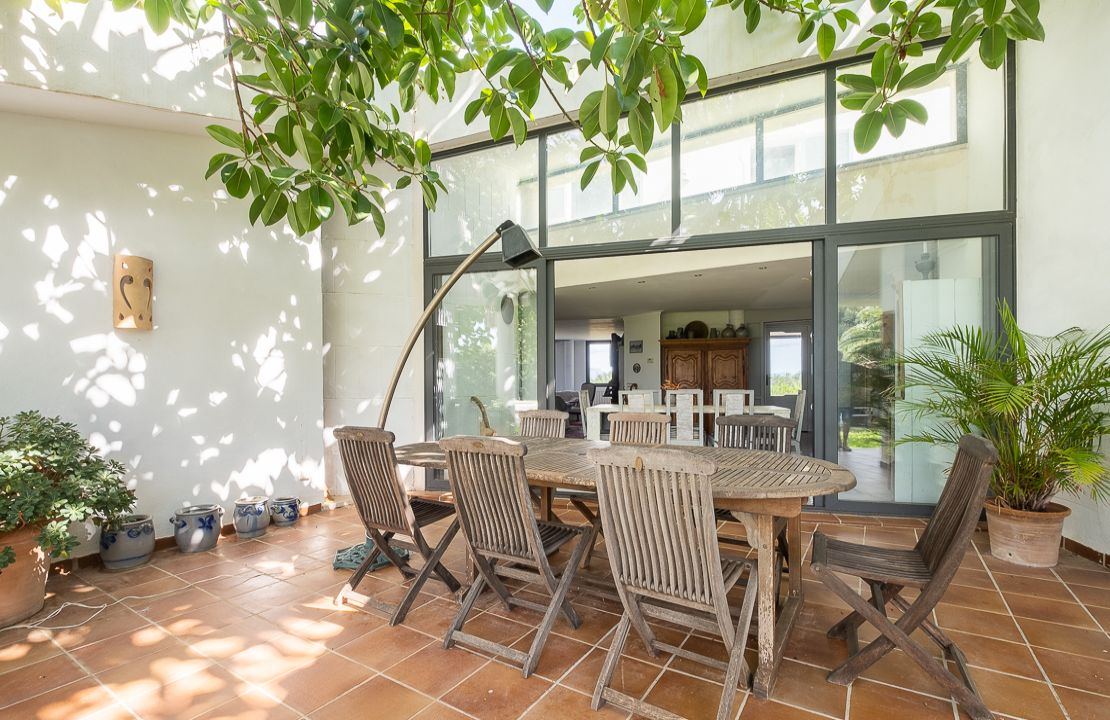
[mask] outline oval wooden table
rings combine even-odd
[[[715,507],[733,512],[746,523],[749,544],[756,549],[758,568],[758,664],[753,677],[753,691],[759,698],[769,697],[787,640],[803,604],[801,521],[802,506],[811,497],[847,491],[855,487],[856,480],[850,471],[833,463],[798,455],[712,447],[682,447],[685,451],[714,460],[719,468],[711,478]],[[528,483],[541,489],[541,515],[550,520],[553,494],[558,488],[587,490],[595,487],[596,469],[586,456],[588,449],[609,446],[607,442],[593,440],[510,437],[528,446],[524,460]],[[445,457],[437,442],[398,445],[395,453],[400,464],[436,469],[446,469]],[[789,581],[781,609],[776,614],[775,518],[787,520]]]

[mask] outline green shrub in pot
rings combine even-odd
[[[120,463],[103,458],[72,424],[57,418],[48,418],[37,412],[25,412],[0,418],[0,606],[0,627],[37,611],[43,603],[47,558],[65,558],[80,542],[69,531],[70,523],[92,520],[98,524],[120,518],[134,506],[135,496],[123,480],[124,468]]]
[[[1070,510],[1051,501],[1058,493],[1088,494],[1098,502],[1110,496],[1110,469],[1101,450],[1101,439],[1110,433],[1110,327],[1089,333],[1075,327],[1046,338],[1022,330],[1007,304],[999,304],[1000,332],[996,334],[974,327],[958,327],[926,335],[915,350],[898,359],[906,374],[898,389],[922,388],[919,398],[899,402],[900,409],[930,420],[919,433],[899,440],[955,446],[961,434],[972,432],[990,439],[1001,456],[991,486],[991,498],[986,505],[993,555],[1009,561],[1032,566],[1053,566],[1057,560],[1063,521]]]

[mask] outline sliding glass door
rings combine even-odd
[[[537,408],[537,334],[536,269],[470,272],[463,276],[447,295],[436,317],[434,328],[434,389],[432,403],[435,438],[461,434],[478,435],[483,424],[487,423],[500,435],[513,434],[518,428],[519,411]],[[437,274],[433,282],[438,289],[445,276]]]
[[[912,416],[904,410],[906,397],[898,388],[903,374],[894,359],[917,346],[925,334],[955,326],[992,327],[996,291],[995,237],[969,237],[896,243],[840,244],[836,251],[836,325],[833,340],[835,368],[826,368],[827,383],[835,380],[835,455],[828,453],[857,476],[857,488],[839,496],[840,501],[929,505],[937,501],[953,456],[950,450],[929,445],[898,442],[934,420]]]

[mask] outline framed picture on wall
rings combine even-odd
[[[643,341],[641,340],[629,341],[629,354],[642,353],[643,351]]]

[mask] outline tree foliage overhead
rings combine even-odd
[[[209,175],[218,174],[232,197],[251,198],[249,218],[270,225],[286,218],[299,234],[315,229],[340,206],[351,224],[371,218],[380,233],[384,231],[383,164],[399,174],[397,189],[417,182],[430,208],[445,188],[432,167],[429,144],[403,128],[403,120],[421,94],[434,102],[454,101],[457,76],[476,70],[482,76],[484,89],[463,110],[466,123],[482,123],[495,140],[509,136],[520,145],[541,95],[546,92],[587,141],[581,156],[584,187],[606,166],[615,192],[637,185],[637,172],[647,172],[645,156],[655,139],[681,117],[681,103],[689,92],[706,93],[712,68],[686,50],[685,38],[704,23],[712,6],[742,14],[748,34],[759,32],[767,16],[783,14],[798,21],[797,41],[828,59],[842,37],[862,24],[846,0],[533,0],[544,14],[557,2],[572,4],[579,28],[547,28],[512,0],[112,0],[117,10],[141,5],[153,30],[164,33],[173,21],[193,28],[221,14],[240,127],[210,126],[209,133],[227,149],[211,158]],[[873,148],[884,131],[898,137],[909,122],[926,123],[926,108],[903,93],[929,85],[976,46],[983,64],[996,69],[1004,62],[1008,40],[1044,39],[1037,0],[868,0],[878,19],[868,25],[857,51],[873,54],[869,74],[843,74],[837,79],[847,89],[841,104],[860,113],[853,142],[862,153]],[[561,103],[566,92],[580,82],[592,86],[575,115]],[[951,30],[933,62],[923,60],[923,43],[943,37],[946,23]],[[64,0],[46,0],[60,10]]]

